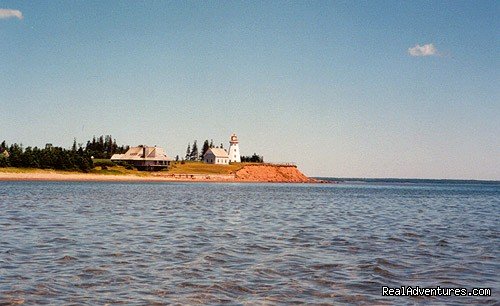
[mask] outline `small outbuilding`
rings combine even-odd
[[[228,165],[229,163],[229,157],[227,152],[225,149],[217,148],[211,148],[206,151],[206,152],[203,157],[204,162],[206,163],[213,164],[217,164]]]
[[[165,153],[163,148],[159,147],[137,146],[139,147],[132,147],[124,154],[114,154],[111,158],[112,161],[116,161],[125,162],[134,166],[139,170],[147,170],[151,171],[164,169],[169,167],[171,160]]]

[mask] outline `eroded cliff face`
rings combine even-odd
[[[241,170],[236,171],[235,176],[236,180],[246,181],[265,182],[289,182],[298,183],[315,182],[316,180],[309,178],[299,171],[296,166],[267,165],[266,164],[262,165],[245,165]]]

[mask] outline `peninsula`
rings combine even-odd
[[[141,145],[135,147],[125,146],[118,146],[111,135],[96,137],[88,141],[85,147],[76,144],[76,138],[70,150],[48,144],[42,149],[35,147],[25,147],[17,144],[7,145],[4,140],[0,145],[0,180],[35,180],[58,181],[161,181],[218,182],[269,182],[292,183],[313,183],[318,181],[302,174],[294,163],[264,163],[264,158],[255,153],[251,156],[240,156],[239,140],[234,132],[230,137],[228,150],[224,149],[222,142],[219,146],[214,146],[212,141],[205,140],[200,154],[195,140],[192,147],[188,144],[186,155],[181,161],[178,154],[174,160],[168,156],[162,147]]]
[[[169,170],[149,172],[127,169],[123,166],[97,166],[87,173],[72,171],[66,171],[49,169],[15,168],[12,167],[0,168],[0,181],[29,181],[33,180],[48,181],[108,181],[125,182],[129,181],[146,182],[262,182],[285,183],[313,183],[320,182],[315,179],[310,178],[301,173],[295,165],[285,165],[257,163],[239,163],[226,166],[218,165],[205,164],[201,162],[173,162]]]

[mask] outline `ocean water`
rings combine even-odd
[[[48,182],[0,182],[0,304],[100,305],[131,304],[177,304],[181,305],[208,304],[255,305],[296,304],[411,305],[415,304],[444,305],[494,304],[499,302],[500,184],[423,183],[303,184],[108,183]],[[490,297],[382,297],[382,286],[461,287],[469,289],[481,287],[492,288]]]

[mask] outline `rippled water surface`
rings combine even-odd
[[[92,305],[115,304],[266,304],[295,303],[334,304],[496,304],[499,296],[499,226],[500,186],[475,184],[388,184],[346,185],[126,183],[0,182],[0,304],[85,304]],[[490,287],[494,294],[490,297],[439,297],[427,298],[405,297],[393,298],[380,296],[383,285],[395,287],[402,285],[428,287]]]

